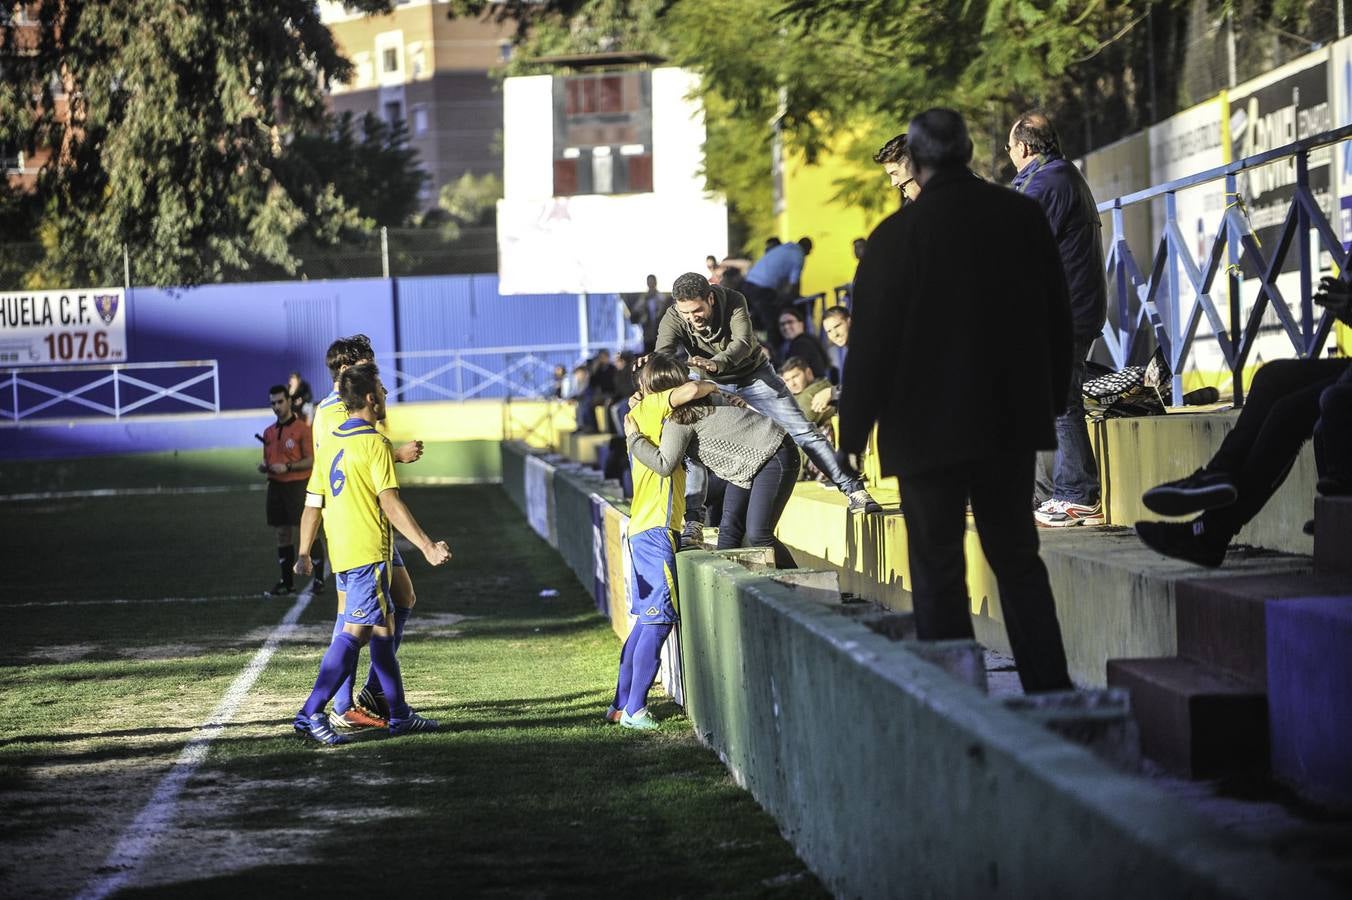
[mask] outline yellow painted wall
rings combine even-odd
[[[522,401],[473,400],[461,402],[403,404],[390,406],[386,434],[395,442],[418,439],[424,441],[521,440],[536,448],[558,449],[560,433],[571,432],[575,426],[575,414],[572,402],[541,400]]]
[[[813,164],[808,164],[801,153],[786,154],[783,170],[785,208],[777,220],[778,235],[785,242],[807,236],[814,242],[814,248],[805,265],[801,287],[803,295],[825,292],[830,303],[835,287],[853,280],[856,264],[852,243],[855,238],[868,236],[877,223],[895,208],[873,213],[832,200],[839,190],[835,182],[850,175],[876,178],[879,191],[890,195],[894,193],[880,167],[870,165],[863,169],[838,155],[824,150]]]

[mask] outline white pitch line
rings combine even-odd
[[[266,489],[266,485],[250,485],[135,488],[116,488],[0,494],[0,502],[21,501],[78,499],[162,495],[185,495],[226,493],[240,491],[261,491]]]
[[[108,605],[131,605],[185,603],[206,603],[210,602],[266,599],[261,592],[256,594],[190,597],[138,598],[131,599],[123,598],[80,600],[28,601],[2,605],[6,608],[35,607],[62,607]]]
[[[126,829],[99,870],[111,872],[91,883],[77,896],[82,900],[101,900],[126,886],[152,851],[161,835],[170,827],[183,788],[205,760],[210,743],[223,731],[282,641],[288,636],[313,596],[308,588],[298,595],[295,602],[247,666],[236,678],[198,732],[183,749],[173,767],[161,780],[146,805]]]

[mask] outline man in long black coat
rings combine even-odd
[[[985,555],[996,573],[1003,616],[1024,688],[1030,692],[1071,688],[1049,577],[1038,553],[1038,534],[1029,505],[1035,452],[1055,447],[1054,418],[1065,406],[1071,362],[1072,332],[1065,276],[1045,215],[1034,200],[978,179],[968,168],[973,148],[962,118],[952,110],[931,109],[911,121],[908,131],[913,170],[923,189],[918,199],[882,222],[872,234],[856,278],[850,348],[841,395],[841,454],[855,457],[865,448],[872,425],[878,424],[878,450],[882,473],[899,476],[910,551],[911,586],[919,638],[929,640],[973,638],[964,561],[965,506],[969,499]]]

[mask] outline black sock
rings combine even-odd
[[[284,545],[278,547],[278,562],[281,575],[281,581],[288,589],[294,587],[294,576],[293,569],[296,559],[295,545]]]

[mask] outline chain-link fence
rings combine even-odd
[[[247,269],[226,269],[218,280],[223,283],[368,278],[487,273],[497,271],[496,227],[462,227],[449,233],[441,228],[384,228],[362,238],[335,245],[296,245],[290,249],[297,262],[294,271],[271,263],[258,263]],[[58,273],[64,269],[60,259],[51,259],[41,243],[5,242],[0,243],[0,291],[56,289],[70,287]],[[128,275],[133,286],[175,287],[156,283],[139,270],[135,248],[128,248],[125,263],[121,257],[98,267],[111,275],[104,283],[122,284]]]

